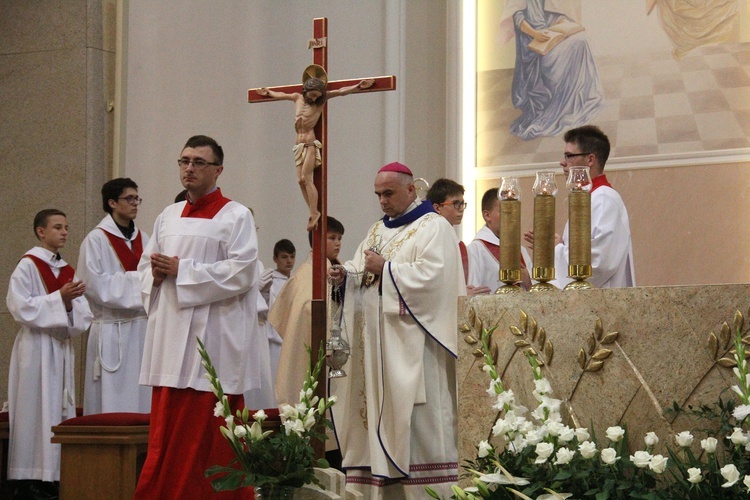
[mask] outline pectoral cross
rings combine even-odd
[[[320,214],[320,218],[313,232],[313,270],[312,325],[311,345],[314,361],[318,356],[318,350],[325,341],[327,319],[326,294],[327,266],[326,251],[327,229],[327,123],[326,102],[323,106],[323,111],[314,128],[315,138],[322,143],[321,156],[321,165],[314,170],[313,179],[318,195],[317,209]],[[313,50],[313,63],[321,67],[328,73],[328,43],[327,34],[328,22],[327,18],[315,18],[313,22],[313,39],[309,41],[308,48]],[[357,90],[356,93],[364,93],[396,90],[396,79],[393,75],[366,78],[374,82],[369,88]],[[355,85],[365,79],[358,79],[328,81],[326,87],[328,92]],[[259,88],[250,88],[248,92],[248,103],[273,101],[281,99],[259,94]],[[287,94],[303,92],[302,84],[266,87],[270,91]],[[317,391],[320,398],[324,397],[326,384],[324,369],[319,380]]]

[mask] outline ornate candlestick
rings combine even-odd
[[[343,368],[350,356],[350,346],[346,339],[341,335],[342,331],[341,327],[343,319],[343,302],[340,302],[338,310],[334,315],[334,319],[331,326],[329,339],[326,341],[325,348],[327,352],[326,357],[327,364],[331,368],[328,375],[329,378],[335,378],[346,377],[347,375]],[[338,285],[334,285],[334,295],[341,297],[338,289]]]
[[[521,213],[521,196],[518,178],[514,177],[503,177],[501,185],[498,192],[500,216],[500,237],[499,280],[506,284],[496,290],[495,294],[516,293],[522,292],[522,288],[515,283],[521,281],[520,255],[520,247],[521,229],[520,225]]]
[[[570,192],[569,197],[569,264],[568,268],[569,276],[575,280],[565,286],[565,290],[574,289],[590,289],[594,286],[584,280],[592,276],[591,257],[591,196],[590,191],[592,186],[588,167],[571,167],[566,184]]]
[[[533,186],[534,198],[534,220],[533,224],[534,240],[532,279],[539,282],[531,286],[530,291],[534,292],[547,291],[557,291],[556,287],[548,283],[555,278],[554,251],[555,196],[558,190],[554,172],[548,171],[541,171],[536,173],[536,179]]]

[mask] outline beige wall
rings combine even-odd
[[[60,252],[68,262],[75,266],[81,241],[102,215],[99,191],[110,168],[112,119],[107,110],[107,102],[113,100],[115,2],[106,0],[26,1],[2,0],[0,4],[0,105],[3,117],[0,121],[0,154],[5,183],[0,184],[0,207],[3,223],[0,245],[0,288],[4,297],[10,275],[22,254],[36,244],[31,227],[34,214],[44,208],[56,207],[67,213],[70,231],[67,247]],[[0,400],[7,400],[7,378],[11,349],[18,329],[3,301],[0,307]],[[80,349],[85,339],[81,337],[76,340],[78,367],[83,363]],[[79,400],[82,393],[82,377],[77,377]]]
[[[637,285],[644,286],[735,283],[750,282],[750,227],[745,220],[745,214],[750,213],[750,165],[746,163],[731,164],[606,171],[608,180],[621,195],[627,207],[630,218]],[[533,177],[521,177],[522,193],[522,230],[532,229],[533,223]],[[557,177],[559,189],[556,214],[556,231],[561,234],[567,219],[567,195],[561,168]],[[484,180],[477,183],[478,198],[475,207],[481,203],[481,196],[488,188],[499,186],[499,180]],[[481,210],[476,215],[481,221]]]

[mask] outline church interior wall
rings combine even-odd
[[[112,119],[106,105],[113,99],[115,0],[67,0],[63,2],[0,2],[0,108],[4,112],[0,124],[0,149],[2,153],[5,182],[0,185],[0,211],[3,215],[3,231],[0,240],[0,277],[4,298],[12,271],[24,252],[38,243],[31,228],[34,215],[43,208],[57,207],[67,214],[70,229],[66,247],[60,252],[67,262],[75,267],[81,240],[102,216],[99,191],[111,168],[111,135]],[[7,384],[10,355],[18,327],[2,301],[0,314],[0,400],[7,400]],[[82,395],[83,336],[75,339],[78,393]]]

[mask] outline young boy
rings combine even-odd
[[[306,261],[300,265],[281,290],[269,313],[268,320],[284,340],[282,346],[275,382],[276,399],[279,405],[286,403],[293,405],[299,403],[299,395],[306,372],[309,368],[308,357],[305,346],[311,344],[312,261],[312,250]],[[339,264],[338,257],[344,232],[344,225],[333,217],[327,216],[326,256],[329,264]],[[329,437],[326,441],[326,457],[332,467],[340,467],[341,457],[337,449],[337,443],[329,430]],[[310,246],[312,247],[312,230],[308,234]]]
[[[281,239],[274,244],[273,255],[273,260],[276,266],[272,276],[273,281],[271,285],[269,297],[269,307],[272,306],[281,289],[285,284],[290,276],[296,261],[296,249],[293,243],[287,239]]]
[[[308,367],[306,362],[308,358],[305,348],[311,341],[312,260],[312,252],[310,252],[307,260],[301,264],[279,293],[269,312],[268,320],[284,340],[276,374],[276,397],[279,404],[288,403],[293,405],[299,402],[299,392]],[[329,263],[338,263],[338,256],[345,227],[337,220],[329,216],[327,220],[327,258]],[[312,231],[308,237],[312,247]]]
[[[147,320],[141,297],[141,288],[137,268],[143,249],[148,242],[148,236],[136,227],[135,222],[141,200],[136,182],[128,178],[116,178],[105,183],[101,188],[102,205],[106,215],[86,237],[81,245],[78,262],[79,276],[86,285],[86,295],[95,318],[89,333],[84,386],[84,414],[119,412],[149,413],[151,401],[151,387],[138,384],[146,334]]]
[[[9,480],[24,480],[17,485],[16,498],[35,498],[47,495],[56,497],[57,482],[60,477],[60,445],[51,443],[51,427],[68,418],[76,416],[75,406],[74,353],[71,337],[79,335],[89,327],[93,316],[83,295],[86,289],[83,283],[76,279],[74,270],[60,256],[58,251],[65,246],[68,234],[68,223],[64,213],[56,209],[45,209],[34,217],[33,230],[40,244],[27,252],[19,262],[11,276],[6,302],[9,312],[21,326],[14,343],[11,355],[8,386],[10,431],[8,474]]]

